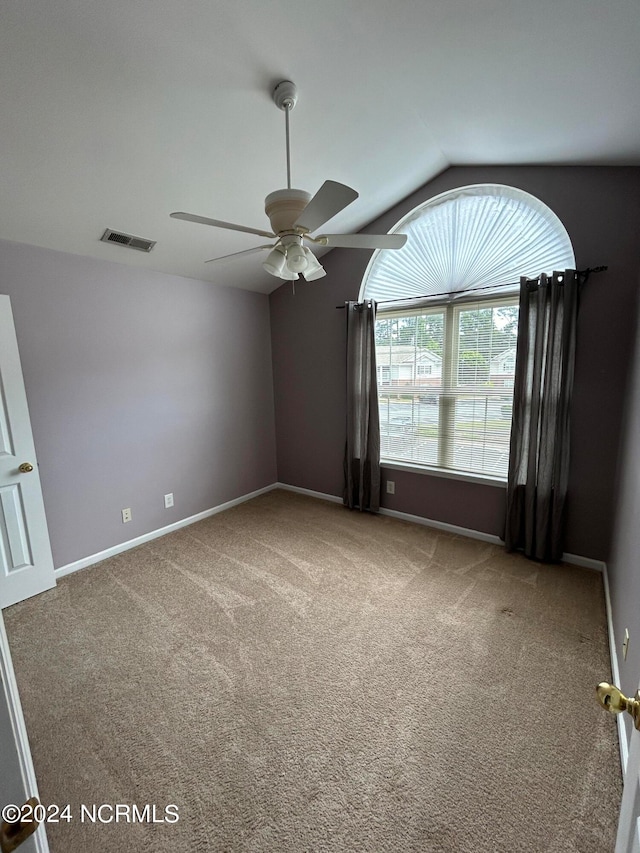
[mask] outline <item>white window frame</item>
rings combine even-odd
[[[402,306],[391,303],[378,305],[377,320],[414,316],[429,313],[444,314],[443,329],[443,343],[440,406],[438,425],[438,464],[432,465],[381,456],[380,463],[382,467],[395,470],[405,470],[472,482],[485,483],[503,487],[508,479],[504,476],[497,476],[454,468],[452,464],[455,444],[453,430],[456,400],[463,396],[457,383],[458,363],[459,325],[458,319],[460,312],[474,305],[485,307],[518,306],[519,296],[513,292],[498,296],[494,293],[485,297],[470,292],[459,298],[442,300],[416,300],[417,304],[409,306],[406,301]],[[391,389],[389,385],[383,386],[378,382],[378,392],[380,400],[380,391],[388,393]]]

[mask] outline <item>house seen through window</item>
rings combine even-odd
[[[377,300],[376,349],[382,463],[506,479],[507,475],[518,326],[518,290],[520,276],[534,277],[544,272],[576,266],[570,240],[559,218],[538,199],[514,188],[497,185],[475,185],[438,196],[413,211],[393,229],[410,235],[403,250],[374,254],[364,279],[360,297]]]

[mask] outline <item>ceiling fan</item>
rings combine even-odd
[[[312,237],[310,232],[314,231],[358,198],[358,192],[343,184],[327,179],[313,197],[305,191],[291,187],[289,116],[297,101],[297,87],[290,81],[280,81],[273,91],[273,98],[276,105],[285,112],[287,176],[287,188],[273,191],[265,198],[265,211],[270,221],[272,232],[183,212],[170,213],[172,218],[253,234],[268,238],[275,238],[276,242],[211,259],[207,262],[218,261],[271,249],[262,267],[269,273],[284,280],[296,280],[301,273],[308,282],[327,274],[307,244],[335,247],[373,249],[401,249],[408,237],[404,234],[373,235],[369,234],[323,234]]]

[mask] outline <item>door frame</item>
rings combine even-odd
[[[623,779],[623,789],[616,840],[615,853],[629,853],[640,850],[640,818],[639,814],[640,802],[640,732],[632,723],[628,749],[628,758]],[[617,718],[626,718],[626,713],[619,713]],[[640,695],[640,685],[636,695]]]
[[[602,571],[605,599],[605,605],[612,677],[612,684],[619,685],[621,684],[612,608],[608,575],[607,564],[602,562]],[[622,775],[624,780],[627,767],[629,748],[629,740],[625,725],[624,714],[618,714],[616,718]]]
[[[6,698],[15,748],[17,754],[24,794],[23,802],[31,796],[39,797],[37,782],[25,723],[7,637],[2,613],[0,609],[0,702]],[[49,847],[44,824],[41,824],[32,837],[34,842],[36,853],[49,853]]]

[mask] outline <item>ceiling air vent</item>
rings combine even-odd
[[[101,238],[103,242],[116,244],[140,251],[149,252],[156,245],[156,241],[154,241],[115,231],[107,228]]]

